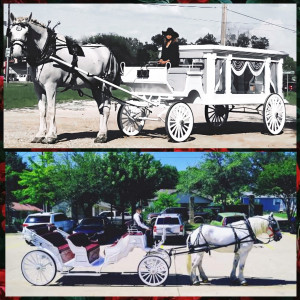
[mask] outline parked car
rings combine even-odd
[[[166,237],[175,236],[179,237],[184,238],[186,233],[185,231],[185,227],[184,223],[180,214],[160,214],[156,219],[153,229],[153,238],[156,240],[161,240],[163,233],[163,229],[166,229]]]
[[[46,224],[51,225],[53,225],[59,229],[60,229],[66,232],[71,233],[75,225],[75,221],[69,218],[63,213],[56,213],[51,212],[47,213],[37,213],[28,215],[25,220],[22,226],[23,226],[23,230],[22,231],[23,237],[28,244],[30,244],[31,240],[31,235],[26,232],[25,228],[29,226]]]
[[[51,224],[62,230],[66,232],[71,232],[75,225],[75,221],[69,218],[63,213],[58,213],[49,212],[45,213],[37,213],[28,215],[25,220],[23,224],[23,227],[32,226],[30,225],[47,224]]]
[[[210,224],[213,225],[221,226],[225,226],[238,221],[243,220],[247,217],[246,216],[244,213],[230,212],[223,212],[225,213],[220,213],[212,220]]]
[[[148,214],[147,218],[149,223],[152,225],[154,224],[157,217],[163,214],[180,214],[183,220],[186,221],[189,219],[188,210],[187,208],[183,207],[169,207],[158,213],[152,213]]]
[[[99,243],[101,243],[108,240],[111,236],[113,228],[113,226],[108,218],[104,217],[92,217],[90,218],[84,218],[77,227],[73,229],[73,233],[84,233],[89,236],[88,237],[93,239],[98,240]]]
[[[118,225],[122,224],[122,214],[121,212],[113,211],[103,211],[97,216],[101,217],[105,217],[109,219],[114,224],[118,224]],[[124,218],[125,222],[128,221],[132,219],[131,214],[127,212],[124,212]]]

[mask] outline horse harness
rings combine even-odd
[[[242,243],[250,242],[254,242],[254,244],[266,244],[268,243],[272,240],[269,240],[269,242],[265,243],[261,241],[256,237],[254,232],[248,219],[245,219],[244,222],[246,226],[246,229],[244,228],[237,228],[231,225],[227,226],[232,229],[234,235],[235,241],[231,243],[224,245],[212,245],[208,243],[204,236],[202,232],[202,229],[203,225],[200,226],[198,234],[193,244],[189,243],[188,242],[189,253],[193,253],[200,252],[204,251],[210,255],[211,255],[211,250],[215,250],[216,249],[233,245],[235,246],[234,253],[238,252]],[[248,230],[249,234],[242,238],[239,238],[237,234],[235,229],[238,229]],[[201,236],[204,241],[204,244],[199,244]],[[249,238],[252,240],[245,240]]]

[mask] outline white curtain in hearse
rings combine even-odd
[[[231,92],[239,94],[259,94],[264,92],[264,82],[265,66],[265,62],[255,61],[232,60],[231,64],[232,76]]]

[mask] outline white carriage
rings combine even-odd
[[[100,256],[100,245],[95,241],[90,240],[84,233],[69,234],[61,230],[51,227],[45,229],[46,225],[41,226],[26,227],[26,234],[31,236],[31,242],[38,248],[29,252],[25,255],[21,263],[21,268],[24,278],[30,283],[34,285],[40,286],[49,284],[55,277],[58,271],[63,275],[72,276],[84,275],[91,276],[100,276],[103,267],[117,262],[128,255],[134,248],[139,248],[145,251],[146,255],[140,262],[137,268],[137,271],[142,282],[150,286],[156,286],[164,283],[169,274],[169,269],[171,262],[170,256],[165,250],[161,249],[162,241],[152,248],[148,248],[145,235],[141,232],[133,228],[129,228],[127,233],[114,243],[104,249],[104,256]],[[72,270],[75,268],[88,269],[87,273]],[[90,268],[97,271],[90,273]]]
[[[282,89],[283,73],[282,69],[283,59],[287,54],[281,51],[266,50],[215,45],[189,45],[180,47],[180,66],[173,69],[171,65],[159,67],[149,65],[144,67],[132,67],[121,64],[123,83],[130,88],[133,98],[120,108],[118,119],[119,128],[127,135],[136,135],[141,131],[146,120],[161,120],[165,122],[166,131],[171,139],[178,142],[185,141],[191,134],[194,120],[192,111],[188,104],[197,103],[205,105],[205,120],[212,128],[217,129],[223,126],[227,121],[229,112],[252,113],[262,114],[264,123],[269,133],[275,135],[281,133],[285,123],[285,105],[286,101],[283,97]],[[159,106],[165,108],[157,118],[148,118],[152,108]],[[245,107],[253,104],[256,108]],[[166,112],[165,119],[161,117]]]

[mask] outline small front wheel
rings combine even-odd
[[[170,269],[171,263],[171,258],[167,251],[161,248],[157,248],[159,249],[152,250],[146,254],[149,256],[150,255],[154,256],[153,255],[161,257],[167,264]]]
[[[169,269],[167,263],[161,257],[149,255],[144,258],[140,263],[138,267],[138,272],[139,276],[142,281],[143,282],[149,286],[157,286],[163,284],[166,280],[169,274]]]
[[[285,112],[285,105],[283,99],[277,94],[271,94],[266,100],[264,104],[263,113],[263,121],[265,126],[269,133],[273,135],[277,135],[281,133],[285,124],[286,113]]]
[[[166,118],[165,125],[167,133],[170,138],[176,142],[182,142],[186,141],[189,137],[192,131],[194,122],[193,114],[191,108],[186,104],[182,102],[177,102],[170,107],[167,113]]]
[[[138,119],[141,117],[145,117],[145,114],[143,110],[138,107],[125,104],[127,105],[122,105],[119,109],[117,119],[119,129],[126,135],[129,136],[133,136],[138,135],[143,128],[146,121],[142,119]]]
[[[23,259],[21,263],[21,270],[24,277],[28,282],[34,285],[39,286],[47,285],[49,283],[53,280],[56,274],[57,270],[55,262],[53,258],[47,253],[43,251],[39,250],[35,250],[26,254]]]

